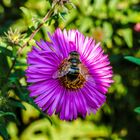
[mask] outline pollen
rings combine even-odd
[[[72,74],[71,77],[67,75],[64,76],[60,78],[60,80],[63,86],[67,88],[68,89],[78,89],[83,87],[86,80],[85,79],[80,73],[77,77],[76,79]]]

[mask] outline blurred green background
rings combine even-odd
[[[140,67],[124,59],[124,56],[131,55],[131,56],[140,57],[140,32],[135,31],[134,28],[135,24],[140,22],[140,4],[139,0],[72,0],[76,7],[76,8],[69,7],[70,9],[69,13],[66,15],[64,20],[60,19],[49,26],[47,25],[43,26],[34,39],[36,40],[47,39],[47,31],[53,32],[56,27],[71,29],[79,29],[84,34],[93,37],[97,42],[101,41],[105,53],[108,53],[114,73],[114,81],[107,95],[107,101],[95,116],[92,114],[84,120],[80,119],[80,118],[75,121],[69,122],[62,121],[56,116],[52,116],[52,126],[47,119],[41,117],[39,112],[29,104],[25,103],[27,110],[21,110],[19,114],[22,124],[18,125],[13,122],[9,123],[7,129],[10,135],[10,140],[140,140],[140,115],[134,112],[135,107],[140,106]],[[48,0],[0,0],[0,35],[3,36],[11,26],[14,29],[18,29],[22,32],[25,33],[27,29],[33,25],[33,18],[40,19],[46,14],[50,7]],[[31,45],[35,43],[32,41],[30,46],[26,47],[21,58],[21,62],[26,62],[26,54],[31,49]],[[22,82],[26,85],[25,81]],[[27,67],[23,67],[24,70]],[[2,140],[1,136],[0,140]]]

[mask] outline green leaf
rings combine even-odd
[[[55,14],[53,15],[45,22],[49,24],[48,25],[52,24],[52,22],[58,20],[59,16],[59,14]]]
[[[30,18],[31,18],[31,14],[29,9],[25,7],[20,7],[20,9],[24,14],[26,16]]]
[[[26,88],[28,87],[24,87],[20,85],[22,84],[18,83],[20,82],[16,80],[15,82],[14,80],[14,83],[16,86],[15,92],[18,97],[23,101],[27,101],[26,102],[28,101],[29,94]]]
[[[140,58],[138,58],[131,56],[125,56],[124,58],[138,65],[140,65]]]
[[[4,124],[0,122],[0,133],[2,137],[6,140],[8,140],[8,132],[7,132],[5,124]]]
[[[111,37],[113,33],[113,29],[111,24],[108,22],[104,22],[103,25],[103,29],[105,34],[105,38],[110,38]]]
[[[3,81],[1,81],[3,76],[4,78],[7,74],[9,70],[9,67],[6,55],[2,53],[0,53],[0,83]]]
[[[82,20],[82,23],[84,24],[80,24],[80,31],[85,32],[91,28],[93,27],[93,20],[92,19],[88,17],[84,17]]]
[[[11,104],[11,106],[18,107],[22,108],[22,109],[26,110],[25,106],[19,101],[14,99],[9,99]]]
[[[133,46],[133,39],[132,30],[128,28],[126,29],[121,30],[121,34],[123,37],[125,41],[129,48],[132,48]]]
[[[48,1],[50,4],[51,6],[53,1],[52,0],[48,0]]]
[[[6,116],[11,116],[15,119],[16,119],[16,115],[12,112],[8,112],[0,111],[0,118]]]
[[[0,46],[0,53],[2,53],[7,56],[10,56],[11,58],[12,54],[12,51],[4,47]]]
[[[19,61],[17,61],[15,65],[16,66],[27,66],[27,64]]]
[[[136,107],[134,110],[135,112],[140,114],[140,107]]]
[[[32,11],[25,7],[20,7],[20,8],[23,13],[24,18],[27,22],[28,26],[31,27],[33,26],[32,17],[33,17],[33,13],[31,12]]]
[[[15,82],[19,79],[23,77],[25,75],[25,71],[24,71],[21,69],[16,69],[15,72],[14,72],[10,75],[9,79],[11,82]]]
[[[66,21],[65,17],[67,13],[63,12],[62,12],[60,13],[59,14],[60,18],[62,18],[62,20]]]
[[[95,0],[94,6],[96,7],[94,7],[95,9],[96,10],[100,10],[101,6],[102,8],[105,3],[105,0]]]
[[[115,11],[117,7],[116,7],[118,0],[112,0],[114,1],[109,1],[109,5],[108,6],[110,10]]]

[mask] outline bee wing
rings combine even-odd
[[[61,68],[62,69],[60,69],[55,72],[54,73],[52,77],[55,79],[58,78],[65,76],[69,71],[69,65],[66,63],[62,65]]]
[[[92,81],[92,83],[96,83],[95,82],[94,78],[90,75],[87,68],[82,64],[81,63],[79,67],[80,73],[86,80]]]
[[[79,71],[81,75],[82,75],[85,79],[88,74],[88,70],[83,64],[79,64]]]

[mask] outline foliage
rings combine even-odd
[[[138,0],[72,0],[76,8],[73,8],[72,4],[66,4],[65,7],[61,5],[57,5],[50,14],[51,16],[45,21],[42,20],[46,13],[53,7],[52,1],[42,0],[35,0],[13,1],[2,0],[0,4],[0,64],[0,134],[5,139],[13,139],[17,140],[18,138],[22,140],[27,139],[32,140],[49,139],[60,140],[64,139],[71,140],[78,139],[82,140],[101,139],[110,139],[114,140],[119,139],[140,139],[139,132],[140,118],[139,114],[140,98],[139,92],[140,88],[140,72],[139,68],[140,62],[140,37],[139,39],[140,32],[136,32],[133,28],[135,24],[140,22],[140,4]],[[27,89],[27,85],[24,73],[27,66],[26,63],[26,58],[27,52],[29,52],[32,46],[35,45],[35,40],[42,38],[46,39],[47,37],[46,31],[53,31],[56,27],[65,28],[77,28],[85,34],[93,37],[97,42],[101,41],[104,48],[105,52],[109,53],[110,60],[114,70],[114,83],[109,90],[109,94],[107,96],[107,102],[96,115],[91,115],[84,120],[79,119],[74,122],[63,122],[57,119],[59,118],[53,116],[51,120],[53,125],[50,125],[48,116],[41,112],[30,97]],[[43,23],[43,25],[34,37],[30,39],[30,35],[38,28],[38,26]],[[16,54],[25,43],[25,46],[20,55]],[[13,38],[11,40],[11,33],[13,34]],[[16,32],[18,35],[14,36]]]
[[[138,65],[140,65],[140,59],[135,57],[129,56],[127,56],[124,58]]]

